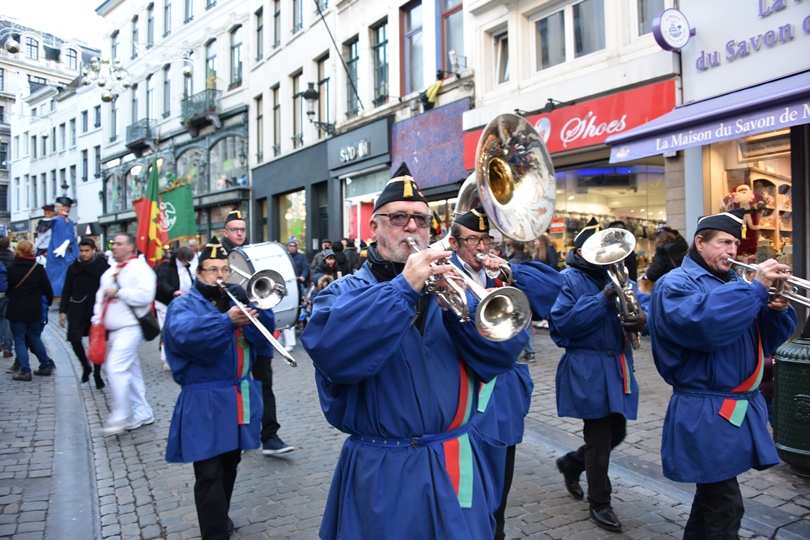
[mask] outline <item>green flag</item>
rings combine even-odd
[[[169,242],[195,237],[197,232],[196,227],[192,190],[190,185],[184,184],[169,189],[161,193],[164,215],[165,213],[165,226],[167,237]]]

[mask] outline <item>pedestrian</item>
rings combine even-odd
[[[71,345],[79,361],[83,371],[81,379],[82,383],[88,382],[90,374],[93,373],[96,388],[100,390],[106,386],[101,376],[101,366],[91,364],[87,358],[83,343],[82,338],[89,335],[96,295],[100,285],[100,278],[109,267],[105,257],[97,254],[95,242],[89,238],[83,238],[79,243],[79,256],[67,269],[60,305],[59,325],[64,328],[67,322],[67,340]]]
[[[324,256],[322,260],[318,265],[312,275],[313,277],[313,281],[316,282],[324,275],[328,275],[336,280],[341,277],[341,274],[336,261],[335,253],[330,249],[325,249],[322,253]]]
[[[165,348],[174,379],[181,387],[172,418],[167,442],[166,461],[178,463],[193,463],[195,477],[194,496],[202,540],[228,539],[234,528],[228,513],[242,451],[257,449],[261,444],[260,431],[263,408],[260,384],[249,375],[260,349],[267,355],[272,355],[272,348],[258,329],[218,285],[218,280],[226,281],[230,273],[227,254],[215,237],[200,252],[196,281],[188,293],[175,298],[169,305],[164,326]],[[246,306],[247,310],[271,332],[275,329],[272,310],[259,310]],[[246,305],[248,299],[239,285],[225,284],[233,295]]]
[[[480,254],[486,255],[493,239],[490,233],[490,224],[484,208],[480,206],[457,217],[451,225],[448,242],[454,252],[451,262],[463,269],[472,280],[485,289],[493,289],[504,285],[502,271],[503,266],[509,266],[516,286],[530,298],[534,318],[546,317],[559,292],[562,280],[559,273],[540,263],[511,264],[498,257],[486,256],[480,262],[475,258]],[[525,416],[528,414],[534,385],[527,364],[516,364],[512,368],[491,381],[481,389],[481,396],[489,396],[484,409],[479,404],[479,410],[487,413],[476,425],[481,432],[505,444],[507,448],[503,461],[496,461],[498,469],[492,473],[494,478],[500,476],[500,467],[504,472],[500,502],[494,514],[496,524],[494,538],[500,540],[505,538],[505,511],[514,473],[516,448],[523,438]],[[487,271],[495,273],[497,277],[488,276]]]
[[[198,242],[196,238],[192,238],[188,240],[187,246],[191,249],[193,253],[193,257],[190,264],[190,268],[192,276],[196,275],[196,271],[198,263],[199,251],[199,247]]]
[[[346,243],[346,248],[344,252],[347,260],[347,265],[349,269],[349,273],[354,273],[358,267],[359,259],[359,255],[356,248],[354,239],[348,239]]]
[[[352,273],[351,269],[348,264],[348,260],[344,252],[344,247],[342,241],[332,243],[333,247],[332,249],[335,259],[336,266],[339,273],[338,277]]]
[[[228,253],[235,248],[248,244],[248,240],[246,223],[242,215],[241,211],[237,209],[232,209],[227,216],[222,233],[223,236],[221,244]]]
[[[535,253],[534,260],[547,265],[553,269],[559,271],[558,257],[555,245],[550,239],[547,234],[542,234],[541,236],[534,240]]]
[[[167,308],[173,299],[189,291],[194,280],[191,268],[191,263],[195,254],[189,246],[181,246],[171,256],[169,260],[159,265],[157,269],[155,308],[159,326],[163,328]],[[165,372],[170,370],[166,358],[165,347],[161,339],[160,348],[160,356]]]
[[[108,348],[105,366],[113,400],[112,406],[104,428],[104,435],[116,435],[154,422],[153,410],[147,401],[138,353],[138,347],[143,339],[143,333],[138,319],[149,312],[155,297],[156,283],[155,274],[143,259],[138,257],[134,237],[126,233],[117,233],[113,240],[112,251],[116,264],[102,274],[100,285],[96,295],[92,322],[103,324],[108,331]]]
[[[20,370],[12,376],[13,380],[22,381],[32,381],[32,372],[29,362],[28,344],[39,361],[39,368],[33,374],[41,376],[50,376],[56,365],[49,356],[41,339],[43,303],[43,295],[48,306],[53,302],[53,292],[44,268],[36,262],[33,243],[27,240],[18,242],[14,261],[7,270],[8,285],[7,294],[8,298],[7,313],[15,345],[16,363]]]
[[[689,249],[689,246],[678,230],[665,226],[658,231],[655,241],[655,253],[651,263],[639,281],[639,288],[644,292],[651,293],[654,283],[664,275],[670,271],[680,266]]]
[[[513,240],[510,244],[508,260],[509,264],[516,264],[532,260],[531,256],[525,252],[525,244],[520,241]]]
[[[625,439],[627,419],[636,420],[639,398],[639,388],[633,373],[633,349],[627,346],[626,332],[639,332],[645,327],[646,317],[644,311],[621,322],[614,302],[617,290],[609,278],[605,266],[591,264],[581,257],[583,243],[601,228],[593,217],[586,227],[575,238],[575,246],[566,257],[566,269],[561,272],[563,283],[561,291],[551,311],[549,330],[551,339],[565,351],[558,365],[556,376],[557,415],[583,419],[584,445],[558,459],[556,465],[564,476],[566,489],[576,499],[581,500],[585,497],[579,482],[582,471],[586,473],[590,516],[600,528],[615,532],[621,531],[621,525],[611,505],[611,487],[608,470],[611,451]]]
[[[70,197],[61,196],[56,199],[56,214],[52,220],[50,228],[50,237],[46,259],[47,259],[46,271],[53,289],[54,296],[61,296],[63,284],[68,267],[78,257],[78,246],[76,241],[75,226],[69,216],[71,208],[74,202]]]
[[[493,539],[494,531],[491,513],[501,500],[501,482],[482,461],[505,458],[505,447],[489,445],[472,425],[478,413],[480,385],[511,369],[527,338],[525,331],[514,338],[499,342],[487,341],[472,323],[463,323],[451,312],[442,310],[434,295],[426,292],[426,280],[453,270],[450,264],[431,264],[449,257],[452,252],[428,249],[431,215],[428,203],[403,164],[378,197],[369,224],[374,242],[368,247],[368,259],[360,271],[334,282],[317,295],[310,320],[300,339],[315,364],[316,382],[324,415],[330,424],[349,435],[343,445],[326,504],[320,531],[321,538],[381,538],[394,535],[412,538]],[[468,292],[473,320],[477,303]],[[416,253],[407,241],[410,237],[422,251]],[[353,335],[364,336],[359,340],[346,340]]]
[[[770,354],[793,334],[797,321],[796,312],[784,297],[770,298],[770,290],[791,268],[771,258],[760,263],[750,283],[743,280],[730,268],[744,234],[744,210],[737,209],[699,218],[693,242],[680,267],[671,271],[656,282],[650,305],[650,330],[655,367],[673,390],[663,427],[661,453],[664,475],[671,480],[697,484],[689,518],[684,529],[684,538],[737,538],[744,512],[743,498],[736,476],[752,468],[763,470],[780,462],[767,426],[768,412],[765,400],[758,389],[764,368],[764,355]]]
[[[288,252],[293,263],[299,288],[299,296],[301,305],[305,303],[305,299],[309,275],[309,265],[304,254],[298,251],[298,242],[294,237],[290,237],[286,245]],[[289,352],[293,352],[296,342],[295,326],[291,326],[282,330],[281,334],[285,348]]]
[[[6,294],[0,297],[0,340],[2,340],[3,358],[11,358],[13,355],[13,338],[11,333],[9,321],[6,318],[6,314],[8,299]],[[10,246],[10,240],[6,235],[0,238],[0,261],[6,270],[13,261],[15,252]],[[9,369],[6,373],[12,373],[19,370],[19,365],[15,362],[12,366],[16,365],[17,369]]]
[[[332,245],[331,241],[327,240],[323,240],[321,243],[321,251],[315,254],[312,261],[310,265],[310,276],[314,276],[316,270],[318,266],[323,261],[324,257],[324,252],[328,250],[332,251]]]

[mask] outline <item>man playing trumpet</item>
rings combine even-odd
[[[738,209],[700,218],[692,245],[681,266],[662,277],[654,288],[650,305],[650,329],[653,354],[657,370],[674,389],[664,423],[661,448],[664,475],[673,481],[695,483],[697,487],[690,515],[684,531],[684,539],[737,538],[744,511],[737,475],[752,468],[762,470],[780,462],[767,427],[767,406],[758,389],[763,370],[763,356],[771,353],[794,333],[797,319],[795,311],[782,296],[769,301],[769,289],[777,280],[784,279],[789,267],[772,259],[758,265],[754,279],[748,284],[729,268],[744,235],[744,210]]]
[[[432,216],[426,200],[403,164],[378,197],[370,223],[373,242],[369,247],[367,261],[357,273],[341,278],[319,293],[313,307],[313,313],[301,340],[316,366],[316,380],[324,414],[331,424],[351,436],[344,443],[329,494],[320,531],[321,538],[430,538],[491,540],[495,534],[492,513],[500,501],[502,478],[495,478],[486,463],[494,453],[471,422],[478,413],[480,385],[511,369],[528,338],[524,331],[503,342],[486,341],[472,323],[462,323],[452,311],[443,311],[432,294],[425,294],[427,278],[452,272],[452,265],[431,263],[450,257],[452,252],[427,249]],[[465,290],[472,319],[479,301]],[[363,338],[346,343],[345,335],[359,335]],[[415,252],[408,240],[412,238],[420,252]],[[503,460],[506,448],[499,447]]]

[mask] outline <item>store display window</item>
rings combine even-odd
[[[126,193],[124,180],[119,174],[115,174],[108,177],[105,182],[106,212],[111,213],[123,211],[126,207]]]
[[[279,211],[281,215],[278,241],[286,244],[292,236],[298,241],[299,249],[302,252],[306,252],[308,245],[308,240],[306,224],[306,190],[301,190],[279,196]]]
[[[346,177],[343,181],[344,220],[343,227],[343,235],[348,238],[368,241],[371,235],[369,224],[375,200],[390,178],[390,174],[387,168],[382,170],[362,175]]]
[[[179,179],[192,186],[192,191],[194,195],[201,195],[208,192],[207,161],[207,151],[202,148],[191,148],[180,155],[177,161],[177,170],[176,174]]]
[[[708,184],[708,207],[706,213],[742,208],[749,212],[745,216],[745,235],[738,249],[738,259],[747,262],[761,262],[773,256],[790,265],[792,256],[793,209],[789,130],[780,130],[736,140],[719,143],[704,147],[704,162],[708,163],[709,177],[703,180]]]
[[[144,196],[147,178],[146,175],[146,169],[140,165],[136,165],[129,170],[126,176],[127,196],[130,203]]]
[[[233,136],[228,136],[218,141],[211,149],[209,153],[209,191],[220,191],[239,186],[244,186],[248,185],[247,158],[244,138]]]

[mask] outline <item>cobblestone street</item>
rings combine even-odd
[[[0,426],[0,538],[29,539],[188,539],[199,538],[193,495],[192,465],[168,464],[164,459],[165,443],[178,387],[161,367],[156,342],[142,344],[141,357],[148,398],[156,414],[156,423],[115,437],[102,436],[102,423],[108,412],[108,391],[78,382],[78,366],[52,313],[52,319],[42,336],[58,367],[53,377],[35,377],[32,383],[13,382],[8,375],[0,383],[4,421]],[[672,483],[661,475],[659,447],[662,422],[670,392],[655,370],[646,340],[636,357],[636,373],[641,390],[640,420],[628,423],[628,438],[613,454],[610,471],[614,492],[613,506],[625,529],[621,536],[601,530],[589,519],[587,504],[569,497],[553,460],[581,443],[581,421],[556,417],[554,375],[561,352],[541,329],[534,338],[538,359],[529,366],[536,385],[525,440],[518,448],[515,477],[507,512],[507,537],[570,540],[608,538],[680,538],[690,507],[692,486]],[[315,539],[335,464],[344,436],[325,422],[319,406],[311,363],[300,345],[293,353],[300,365],[295,370],[276,360],[274,380],[282,438],[297,449],[281,458],[263,457],[259,451],[244,454],[233,497],[231,515],[236,527],[233,539]],[[810,538],[810,481],[793,474],[785,463],[764,472],[750,472],[739,476],[746,505],[743,538]]]

